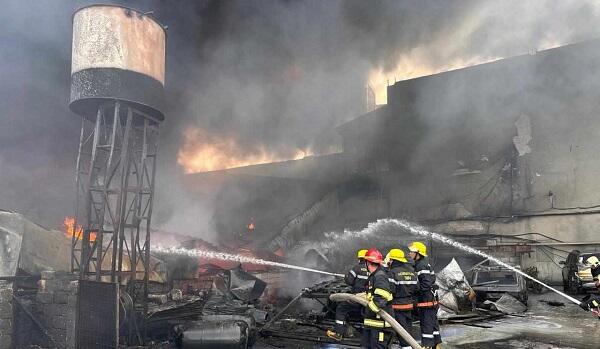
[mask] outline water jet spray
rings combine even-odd
[[[528,279],[537,283],[576,304],[581,306],[581,301],[562,292],[510,265],[498,259],[483,252],[439,234],[431,232],[420,226],[416,225],[404,220],[394,219],[379,219],[375,223],[371,223],[366,229],[362,230],[368,234],[388,226],[399,228],[409,231],[411,234],[425,237],[462,250],[466,252],[486,258],[495,263],[511,270],[519,274]]]
[[[237,254],[231,254],[222,252],[210,251],[199,249],[191,249],[172,247],[153,246],[152,249],[153,252],[186,256],[198,258],[216,259],[218,260],[229,261],[259,265],[263,265],[283,268],[328,275],[332,276],[343,277],[344,275],[294,265],[266,260]]]

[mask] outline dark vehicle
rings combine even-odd
[[[499,266],[480,266],[473,269],[472,287],[476,294],[478,303],[486,300],[490,300],[494,301],[500,299],[503,294],[507,293],[527,305],[528,294],[527,287],[524,277],[509,269]]]
[[[565,291],[572,294],[577,294],[596,289],[591,272],[590,266],[585,263],[587,259],[592,256],[596,256],[600,259],[600,253],[582,253],[577,250],[573,250],[568,256],[566,260],[559,263],[563,265],[562,272],[563,285]]]

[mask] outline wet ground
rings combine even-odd
[[[461,325],[443,325],[441,330],[444,341],[444,349],[575,349],[600,349],[600,320],[592,314],[583,310],[576,305],[565,300],[551,292],[540,295],[530,295],[528,311],[517,316],[507,316],[490,321],[478,322],[477,325],[489,328],[484,328]],[[345,348],[341,346],[309,344],[305,342],[288,342],[284,340],[274,345],[263,346],[259,343],[257,347],[262,348],[284,347],[297,348]],[[564,306],[550,306],[540,300],[565,302]]]
[[[553,293],[547,293],[540,295],[530,295],[529,310],[518,317],[508,316],[496,320],[479,323],[492,328],[479,328],[460,325],[449,325],[443,326],[442,331],[446,344],[445,348],[477,349],[506,348],[539,349],[568,349],[572,348],[591,349],[600,349],[600,320],[592,314],[584,311],[576,305],[565,300]],[[551,300],[565,302],[565,306],[559,307],[547,305],[539,300]]]

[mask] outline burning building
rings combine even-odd
[[[598,73],[600,69],[600,42],[593,40],[428,76],[398,82],[388,87],[388,104],[337,127],[343,139],[343,152],[325,156],[314,156],[305,159],[187,175],[188,188],[200,187],[211,178],[219,177],[223,182],[216,199],[215,226],[221,236],[239,231],[248,217],[254,217],[257,227],[256,234],[265,238],[272,250],[293,246],[300,240],[321,239],[323,232],[361,227],[374,220],[385,217],[402,217],[423,223],[439,231],[467,239],[478,248],[491,251],[524,268],[535,266],[543,279],[558,283],[562,282],[560,258],[572,249],[595,249],[600,242],[595,238],[595,228],[599,218],[595,175],[600,165],[595,156],[600,145],[594,135],[600,127],[597,115]],[[442,251],[440,255],[455,255],[456,251]],[[230,195],[235,195],[235,204],[231,205]]]

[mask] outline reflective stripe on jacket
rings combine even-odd
[[[415,262],[414,270],[418,280],[418,285],[416,297],[417,303],[423,303],[423,304],[436,301],[435,291],[437,287],[435,284],[436,277],[427,257],[424,257],[419,260]]]
[[[352,287],[352,293],[361,293],[366,291],[366,287],[367,283],[368,275],[369,274],[365,262],[360,262],[350,269],[346,275],[344,280],[346,284]]]
[[[379,266],[373,273],[369,275],[367,286],[367,294],[368,306],[365,310],[364,317],[364,322],[365,326],[376,327],[389,327],[389,325],[384,322],[377,313],[378,313],[381,308],[393,317],[393,310],[391,306],[393,295],[389,281],[389,273]]]
[[[390,281],[394,286],[394,291],[393,308],[396,310],[411,310],[413,307],[413,297],[416,292],[418,285],[417,277],[414,272],[412,265],[393,260],[390,269]]]

